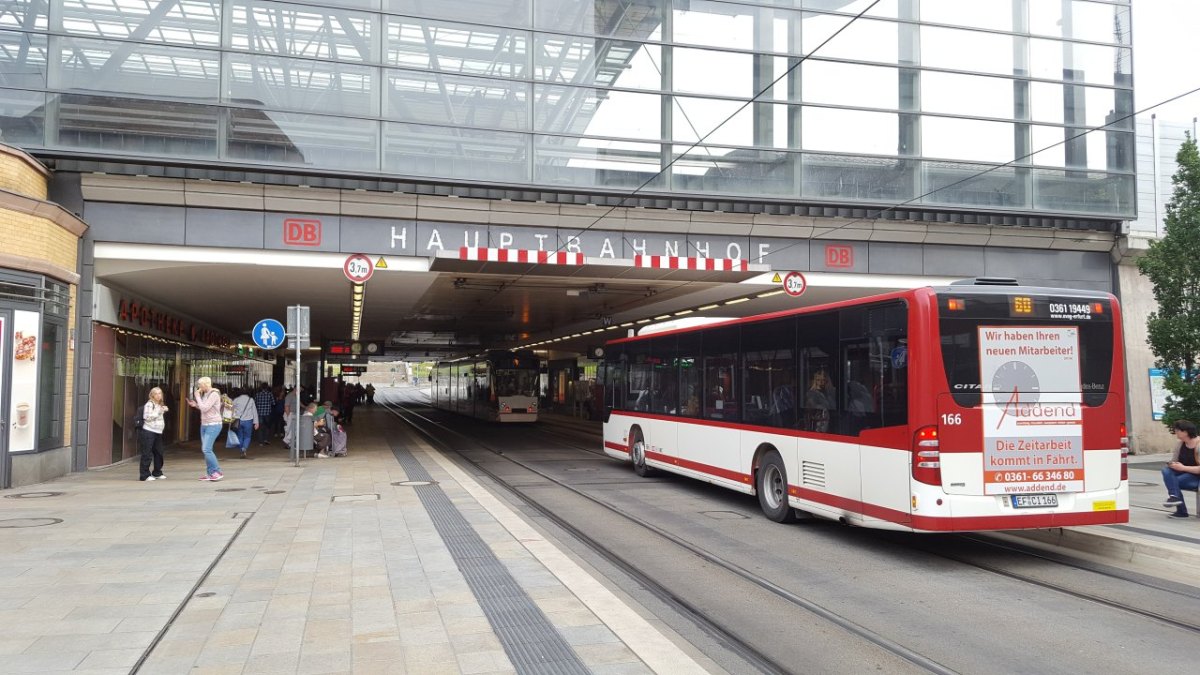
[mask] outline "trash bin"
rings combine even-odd
[[[301,456],[305,456],[313,450],[314,440],[314,417],[310,415],[302,415],[298,418],[299,422],[297,445],[297,449]]]

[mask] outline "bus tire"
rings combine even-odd
[[[776,450],[771,450],[765,454],[756,476],[756,490],[762,511],[770,520],[781,523],[790,523],[796,520],[795,511],[788,505],[788,484],[785,466],[782,459]]]
[[[643,438],[640,431],[635,431],[633,437],[633,441],[630,445],[630,457],[633,464],[634,472],[641,477],[648,477],[654,475],[655,470],[646,464],[645,445]]]

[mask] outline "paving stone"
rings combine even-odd
[[[52,670],[72,670],[89,656],[89,652],[77,651],[61,651],[50,653],[18,654],[5,656],[3,663],[3,669],[5,673],[40,673]]]
[[[482,673],[490,673],[513,669],[512,664],[502,649],[479,652],[461,653],[457,654],[457,662],[461,672],[465,675],[476,675]]]
[[[608,627],[602,624],[595,624],[584,626],[572,626],[562,627],[558,629],[560,633],[571,646],[589,644],[612,643],[618,643],[619,639]]]
[[[331,653],[318,653],[314,654],[306,653],[301,654],[297,671],[298,675],[312,675],[342,672],[350,672],[353,661],[350,651]]]

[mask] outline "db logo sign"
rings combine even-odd
[[[825,250],[825,261],[826,267],[835,268],[851,268],[854,264],[854,250],[852,246],[844,245],[826,245]]]
[[[320,220],[288,218],[283,221],[283,241],[285,245],[302,246],[320,246],[322,239],[322,225]]]

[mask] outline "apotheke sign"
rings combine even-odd
[[[159,336],[196,344],[220,347],[229,347],[235,342],[231,336],[184,315],[165,310],[154,304],[124,291],[97,284],[96,289],[96,307],[95,320]]]

